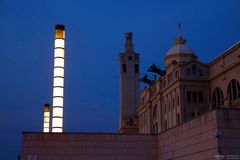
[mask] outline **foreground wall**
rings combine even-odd
[[[192,159],[197,160],[207,160],[221,158],[233,157],[240,160],[240,109],[222,109],[210,112],[203,115],[183,124],[168,130],[158,135],[137,135],[86,133],[47,133],[23,133],[23,140],[22,145],[21,160],[174,160],[188,160]]]
[[[156,160],[156,136],[148,135],[130,135],[108,134],[97,134],[92,133],[88,134],[80,133],[67,133],[57,134],[49,133],[51,134],[41,133],[23,133],[23,139],[21,160]]]
[[[207,160],[220,158],[229,159],[236,159],[240,160],[240,109],[219,109],[205,114],[184,124],[171,129],[158,135],[158,160],[187,160],[191,159],[198,160]]]

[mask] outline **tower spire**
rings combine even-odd
[[[181,22],[179,20],[178,25],[178,35],[179,37],[182,36],[181,33]]]
[[[132,33],[130,32],[126,32],[125,35],[125,49],[128,53],[128,51],[133,51],[132,35]]]
[[[182,37],[181,28],[181,23],[179,20],[178,25],[178,37],[175,39],[174,44],[175,45],[181,44],[185,44],[186,42],[186,40]]]

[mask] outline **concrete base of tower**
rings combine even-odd
[[[120,133],[127,134],[138,134],[139,132],[138,120],[137,116],[131,116],[129,117],[122,117],[120,121],[120,127],[118,132]]]
[[[139,128],[135,127],[136,128],[120,128],[118,132],[118,133],[125,134],[138,134],[139,132]]]

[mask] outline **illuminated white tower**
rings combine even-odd
[[[138,101],[140,93],[139,82],[139,54],[135,53],[133,49],[132,37],[132,33],[129,32],[125,34],[125,50],[124,52],[119,54],[120,68],[120,111],[119,128],[119,132],[122,133],[138,133],[138,122],[137,113]]]
[[[56,25],[55,28],[55,34],[54,53],[54,69],[53,88],[53,92],[52,119],[52,132],[63,132],[63,111],[64,91],[64,56],[65,36],[65,29],[64,25]]]
[[[44,108],[44,112],[43,125],[43,132],[50,132],[50,105],[49,104],[45,104]]]

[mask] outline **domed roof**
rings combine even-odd
[[[194,54],[194,51],[185,44],[186,42],[186,40],[181,37],[183,36],[179,36],[174,42],[174,46],[168,51],[167,55],[171,55],[181,53],[185,53]]]

